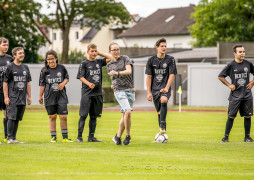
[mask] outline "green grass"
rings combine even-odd
[[[14,144],[8,145],[2,142],[0,146],[0,179],[122,179],[203,179],[254,179],[254,144],[243,142],[244,135],[243,118],[236,118],[230,137],[230,142],[222,145],[220,141],[224,133],[225,124],[227,116],[225,113],[169,112],[167,118],[167,134],[169,138],[169,142],[165,144],[158,144],[153,142],[155,136],[158,131],[157,116],[155,112],[132,112],[132,143],[128,146],[116,146],[111,140],[117,131],[118,127],[118,122],[122,115],[118,112],[103,111],[103,117],[98,119],[96,134],[97,139],[104,141],[101,143],[62,143],[61,133],[59,127],[59,120],[57,121],[58,143],[50,143],[50,137],[47,113],[43,111],[31,111],[27,110],[19,128],[17,138],[28,143],[24,144]],[[77,136],[78,111],[70,111],[68,117],[69,135],[74,141]],[[86,127],[83,136],[85,140],[88,133],[88,122],[86,122]],[[0,138],[3,139],[3,128],[1,122],[0,127]]]

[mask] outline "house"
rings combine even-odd
[[[128,29],[117,37],[122,38],[125,44],[125,47],[146,47],[150,48],[154,47],[155,43],[159,38],[163,37],[167,39],[167,48],[190,48],[192,39],[188,30],[188,26],[192,25],[195,22],[190,18],[190,14],[194,12],[194,5],[191,5],[187,7],[164,9],[159,9],[155,12],[146,18],[140,21],[135,25],[131,28]]]

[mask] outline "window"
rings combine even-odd
[[[165,20],[166,23],[170,21],[176,17],[173,15],[171,16]]]
[[[57,37],[56,38],[56,33],[53,33],[53,40],[55,41]]]
[[[79,38],[79,32],[77,31],[76,30],[75,35],[76,40],[80,39]]]

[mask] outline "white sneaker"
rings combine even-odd
[[[12,143],[21,143],[21,144],[26,142],[22,142],[16,139],[12,141],[14,142]]]
[[[8,139],[7,142],[7,144],[13,144],[13,142],[14,144],[13,139]]]

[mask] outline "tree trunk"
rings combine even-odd
[[[66,29],[62,31],[63,35],[62,50],[62,56],[61,63],[63,64],[67,64],[69,63],[68,59],[69,45],[69,31],[70,27],[67,27]]]

